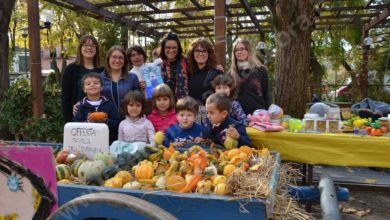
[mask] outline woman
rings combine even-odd
[[[95,72],[100,73],[105,69],[100,67],[99,52],[99,46],[96,38],[90,35],[84,35],[80,40],[77,49],[77,57],[75,62],[67,66],[64,72],[62,79],[62,94],[61,98],[63,115],[65,123],[72,121],[73,117],[73,106],[82,99],[85,95],[83,91],[82,86],[81,80],[84,75],[91,72]]]
[[[245,114],[253,114],[254,111],[258,109],[268,109],[271,101],[270,96],[268,85],[268,75],[266,69],[257,58],[251,46],[249,41],[243,39],[239,39],[233,47],[232,62],[230,73],[233,77],[237,86],[238,90],[238,101],[244,110]]]
[[[216,56],[214,52],[213,46],[204,38],[199,38],[192,42],[191,47],[188,52],[189,68],[189,81],[188,85],[189,91],[189,95],[200,102],[204,105],[207,98],[212,93],[212,87],[211,82],[217,75],[223,73],[219,70],[217,70]]]
[[[143,76],[142,69],[144,66],[147,59],[147,57],[146,53],[142,47],[137,45],[131,47],[127,49],[126,53],[130,68],[131,68],[130,73],[133,73],[137,75],[140,85],[141,89],[144,90],[145,88],[145,82]]]
[[[133,90],[140,90],[138,78],[135,74],[127,72],[127,67],[128,63],[126,58],[126,54],[123,48],[120,46],[114,45],[116,46],[111,47],[107,53],[105,60],[105,71],[100,74],[103,80],[103,84],[102,95],[109,98],[114,102],[119,113],[122,100],[127,92]]]
[[[162,59],[161,68],[161,73],[164,81],[172,90],[176,99],[182,98],[188,95],[188,84],[187,63],[186,59],[182,57],[182,49],[179,38],[175,33],[169,32],[163,38],[161,42],[161,47],[160,58]]]

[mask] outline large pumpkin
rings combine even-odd
[[[166,179],[165,181],[167,190],[174,191],[180,191],[186,184],[186,182],[184,178],[178,175],[171,175],[173,176],[166,177]]]
[[[154,168],[152,162],[145,160],[141,162],[140,165],[137,166],[135,170],[135,175],[137,179],[151,179],[154,175]]]

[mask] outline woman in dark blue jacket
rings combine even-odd
[[[128,63],[126,56],[125,50],[120,46],[112,46],[109,50],[106,56],[105,63],[105,71],[101,75],[103,80],[103,84],[102,95],[108,98],[113,101],[119,113],[120,109],[121,103],[126,93],[132,90],[140,90],[138,78],[134,73],[128,73],[127,69]]]

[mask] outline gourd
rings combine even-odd
[[[166,177],[165,182],[167,190],[174,191],[178,192],[179,191],[186,185],[186,182],[184,178],[178,175],[174,175]]]
[[[73,182],[71,180],[67,179],[63,179],[59,181],[58,180],[57,184],[73,184]]]
[[[83,180],[89,184],[94,184],[101,185],[102,179],[102,173],[105,167],[105,163],[102,161],[100,160],[96,160],[98,161],[87,161],[80,165],[78,172],[78,177]]]
[[[86,162],[85,161],[84,159],[79,159],[75,161],[74,161],[71,166],[71,171],[73,176],[78,177],[78,170],[82,163]]]
[[[68,179],[71,175],[71,170],[68,165],[62,164],[60,164],[56,166],[56,173],[57,181],[64,179]]]
[[[103,178],[106,180],[116,175],[120,170],[118,165],[112,165],[105,167],[105,168],[102,173],[103,174]]]
[[[140,163],[135,170],[135,175],[137,179],[151,179],[154,175],[154,170],[152,162],[145,160]]]
[[[136,181],[132,181],[132,182],[127,183],[123,185],[123,188],[129,189],[136,190],[140,189],[142,185],[140,185],[142,184]]]
[[[67,157],[70,153],[68,151],[62,150],[64,151],[60,151],[57,155],[56,158],[56,162],[57,164],[61,164],[65,163],[65,161]]]
[[[112,154],[108,153],[99,153],[94,156],[94,160],[101,160],[107,165],[112,165],[114,162],[114,158]]]
[[[117,177],[112,177],[114,178],[111,178],[105,181],[104,186],[106,187],[117,188],[121,188],[123,184],[122,183],[122,179]]]
[[[224,183],[219,183],[221,184],[216,185],[214,189],[214,193],[217,195],[225,195],[226,191],[226,184]]]
[[[221,183],[226,183],[227,179],[227,177],[223,175],[217,175],[214,180],[213,182],[214,186],[215,186]]]
[[[238,141],[235,139],[228,136],[227,136],[224,142],[224,144],[223,144],[226,149],[230,150],[236,148],[237,148],[238,144]]]
[[[70,167],[76,160],[81,159],[86,159],[86,156],[84,154],[77,152],[75,153],[71,153],[66,157],[65,164],[69,165]]]
[[[229,164],[225,166],[224,169],[223,173],[225,176],[229,176],[236,168],[236,166],[231,164]]]
[[[197,183],[197,192],[201,194],[209,194],[211,191],[212,186],[210,181],[202,180]]]
[[[131,181],[132,179],[132,174],[131,176],[130,172],[126,171],[119,171],[114,177],[122,179],[122,183],[125,184]]]

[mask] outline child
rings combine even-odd
[[[208,132],[204,127],[196,123],[195,122],[198,109],[198,105],[196,100],[188,96],[178,100],[176,107],[177,117],[178,123],[172,126],[166,130],[165,135],[164,145],[167,146],[172,143],[177,147],[181,147],[187,143],[194,143],[198,144],[207,142],[202,137]]]
[[[176,116],[175,105],[173,94],[169,86],[165,84],[161,84],[154,89],[153,94],[152,100],[153,110],[151,114],[147,117],[152,123],[154,127],[156,132],[160,131],[164,132],[168,128],[173,125],[177,122]]]
[[[238,141],[239,146],[247,145],[248,146],[253,146],[246,132],[245,126],[239,122],[233,119],[229,116],[230,104],[230,99],[224,94],[219,93],[215,93],[207,98],[206,103],[207,116],[211,124],[208,129],[208,134],[215,143],[223,145],[226,136],[239,140]]]
[[[231,101],[231,107],[229,113],[230,117],[246,126],[247,126],[248,122],[247,117],[238,101],[234,100],[237,98],[236,89],[236,87],[232,76],[227,74],[221,74],[217,76],[216,76],[212,82],[212,84],[213,88],[216,93],[222,93],[229,97]]]
[[[86,95],[82,100],[78,109],[73,119],[74,122],[102,122],[107,124],[109,128],[109,135],[110,145],[117,137],[118,125],[120,121],[120,116],[113,102],[107,98],[101,95],[102,87],[103,83],[101,77],[96,73],[87,73],[82,79],[83,90]],[[108,117],[98,121],[92,119],[91,115],[89,114],[95,112],[105,112]]]
[[[133,142],[145,142],[143,143],[154,145],[154,138],[155,130],[152,123],[144,116],[143,111],[146,105],[146,101],[143,93],[137,90],[133,90],[126,94],[122,103],[122,110],[126,117],[119,125],[118,136],[118,140],[132,143]]]

